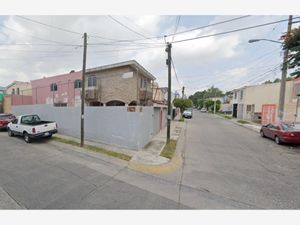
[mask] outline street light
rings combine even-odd
[[[267,39],[251,39],[247,42],[251,43],[261,41],[268,41],[281,44],[283,43],[278,41]]]

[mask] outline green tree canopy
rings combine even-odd
[[[283,50],[287,49],[290,51],[289,58],[289,69],[295,69],[295,71],[290,74],[291,76],[298,77],[300,76],[300,26],[297,28],[295,28],[291,30],[292,31],[287,34],[286,32],[282,37],[283,41],[284,41],[283,46]]]
[[[176,107],[180,108],[181,114],[186,108],[190,108],[194,105],[193,104],[192,100],[188,99],[183,99],[177,98],[173,100],[173,105]]]
[[[197,107],[199,107],[198,102],[199,99],[205,99],[213,97],[222,97],[224,96],[223,91],[213,86],[203,91],[198,91],[193,94],[194,95],[189,96],[189,99],[192,100],[193,104]]]

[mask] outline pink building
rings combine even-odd
[[[33,80],[31,81],[32,91],[32,104],[52,104],[56,106],[80,106],[81,102],[81,80],[82,76],[81,71],[78,72],[72,71],[70,73],[49,77],[45,77],[41,79]]]

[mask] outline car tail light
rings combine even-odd
[[[290,136],[292,137],[296,136],[292,133],[290,133]]]
[[[34,128],[32,128],[32,133],[36,133],[36,129]]]

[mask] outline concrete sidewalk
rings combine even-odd
[[[261,128],[261,125],[258,124],[247,120],[244,120],[248,122],[247,124],[243,124],[238,122],[239,120],[243,120],[243,119],[237,119],[235,118],[227,119],[217,114],[214,115],[216,116],[223,119],[230,121],[238,125],[249,129],[259,133]]]
[[[146,146],[135,154],[131,160],[130,163],[138,164],[153,165],[159,165],[169,163],[170,159],[160,156],[160,154],[164,147],[166,143],[166,141],[167,127],[166,127],[160,131]],[[181,122],[174,120],[175,121],[171,121],[171,136],[170,138],[177,141],[179,139],[181,132],[184,128],[185,122]]]
[[[166,143],[167,126],[158,133],[152,139],[144,148],[139,150],[139,151],[123,148],[116,146],[103,144],[85,140],[85,144],[88,145],[100,147],[109,150],[117,152],[126,154],[133,157],[132,158],[129,163],[129,167],[131,165],[134,169],[138,164],[138,168],[143,165],[148,166],[152,166],[165,165],[169,163],[170,159],[160,156],[160,154]],[[178,141],[180,135],[184,129],[186,122],[181,122],[177,119],[171,121],[171,139]],[[60,138],[76,141],[76,142],[80,142],[81,139],[61,134],[54,135]]]

